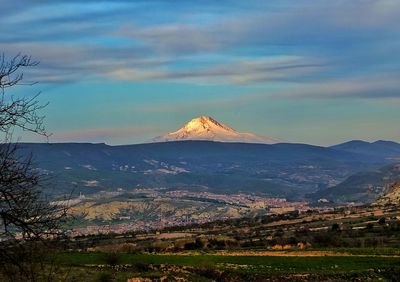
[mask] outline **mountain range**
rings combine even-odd
[[[20,143],[20,154],[26,155],[33,154],[36,167],[49,179],[45,189],[56,198],[73,191],[77,194],[81,192],[85,194],[103,191],[129,190],[146,187],[151,188],[178,189],[197,191],[207,191],[219,193],[254,193],[272,197],[284,197],[290,199],[302,199],[311,194],[331,189],[361,172],[374,171],[398,158],[400,154],[389,155],[389,149],[385,156],[356,153],[333,148],[291,143],[266,144],[232,143],[205,141],[180,141],[118,146],[111,146],[104,144],[76,143]],[[345,194],[353,193],[348,189],[342,189]],[[370,199],[361,196],[361,201]],[[321,194],[322,198],[330,195]],[[333,198],[340,198],[333,194]]]
[[[392,141],[386,141],[380,140],[373,142],[369,142],[358,140],[355,140],[347,142],[329,147],[330,148],[343,151],[361,154],[379,157],[383,157],[393,161],[400,161],[400,144]]]

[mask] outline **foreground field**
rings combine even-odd
[[[139,233],[113,234],[104,234],[77,237],[66,242],[64,249],[72,251],[57,254],[58,262],[64,270],[70,273],[67,280],[74,281],[246,281],[400,281],[400,210],[398,206],[363,206],[340,208],[324,211],[313,210],[301,213],[297,212],[282,214],[229,220],[175,227]]]
[[[88,281],[125,281],[129,278],[137,277],[146,278],[152,280],[136,280],[140,281],[276,281],[347,281],[351,280],[360,281],[398,281],[400,273],[400,257],[394,253],[399,251],[394,249],[383,255],[378,252],[373,255],[368,251],[363,255],[359,249],[359,254],[353,255],[349,253],[342,255],[329,251],[317,250],[319,256],[307,256],[308,252],[296,252],[286,255],[280,251],[273,256],[251,256],[226,253],[222,255],[217,253],[211,254],[188,253],[184,254],[115,254],[93,253],[62,253],[58,255],[59,263],[65,267],[73,269],[71,279],[84,279]]]

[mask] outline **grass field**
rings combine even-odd
[[[384,269],[400,267],[400,257],[360,256],[322,256],[316,257],[294,256],[232,256],[226,255],[222,256],[218,255],[164,255],[142,254],[120,254],[119,260],[118,264],[147,264],[158,265],[165,264],[196,267],[209,267],[223,269],[232,269],[242,272],[260,273],[264,274],[307,273],[319,274],[358,273],[368,271],[379,271]],[[62,253],[58,255],[59,262],[65,265],[75,266],[96,265],[106,264],[107,259],[104,253]]]

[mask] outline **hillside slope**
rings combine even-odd
[[[344,202],[356,202],[367,203],[372,202],[379,198],[384,193],[386,188],[394,182],[400,180],[400,164],[391,164],[375,170],[359,172],[349,177],[341,183],[333,187],[319,191],[314,196],[314,198],[325,198],[337,203]]]
[[[375,204],[380,205],[400,205],[400,182],[396,182],[391,185],[384,191],[384,195],[378,199],[375,203]]]

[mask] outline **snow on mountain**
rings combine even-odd
[[[201,116],[191,120],[178,130],[177,131],[153,138],[151,142],[185,141],[183,140],[202,140],[226,142],[260,143],[269,144],[279,143],[281,140],[269,137],[260,136],[250,133],[242,133],[237,131],[232,128],[217,121],[211,117],[205,116]]]

